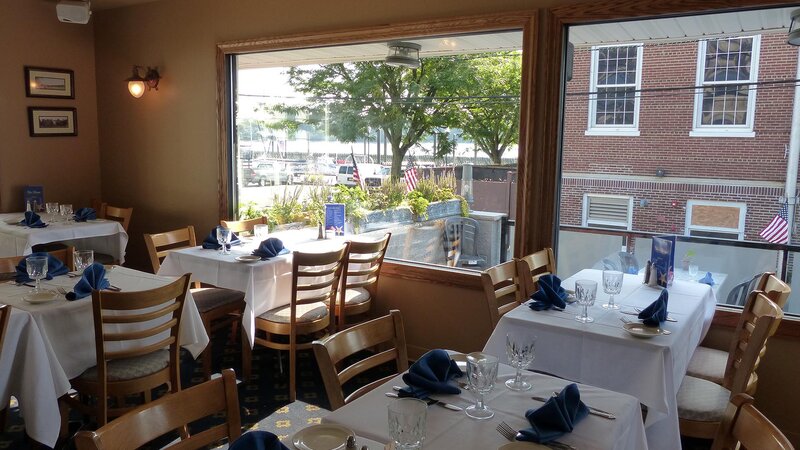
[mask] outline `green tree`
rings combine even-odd
[[[519,103],[521,80],[521,52],[498,52],[496,53],[484,54],[470,60],[474,76],[467,79],[468,83],[464,85],[463,96],[470,99],[462,103],[459,124],[465,138],[473,141],[477,149],[485,153],[491,160],[493,164],[501,164],[501,157],[506,150],[518,142],[519,132]]]

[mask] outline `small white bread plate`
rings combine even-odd
[[[310,426],[299,431],[293,436],[293,443],[296,448],[302,450],[329,450],[344,449],[346,444],[347,437],[356,434],[351,430],[342,426],[334,424],[322,424]]]
[[[57,299],[61,296],[57,292],[46,290],[42,290],[37,293],[28,293],[23,296],[23,300],[29,303],[33,304],[46,303]]]
[[[235,257],[237,258],[234,259],[239,262],[250,263],[259,261],[262,259],[258,256],[254,255],[243,255]]]
[[[645,326],[645,324],[634,322],[623,324],[623,327],[627,332],[636,337],[645,338],[650,338],[664,334],[666,334],[661,328]]]

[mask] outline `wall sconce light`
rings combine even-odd
[[[791,21],[789,30],[788,35],[787,43],[796,46],[800,46],[800,9],[792,11],[791,16]]]
[[[655,177],[663,177],[666,175],[666,171],[663,169],[656,169],[655,175],[657,176]]]
[[[144,77],[141,76],[139,71],[143,67],[134,65],[133,68],[133,73],[131,77],[125,80],[128,82],[128,91],[134,98],[138,98],[142,97],[145,91],[153,89],[158,90],[159,79],[161,78],[157,68],[148,67]]]

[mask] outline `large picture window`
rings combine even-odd
[[[641,81],[642,52],[640,44],[633,45],[592,47],[591,76],[591,88],[589,112],[589,128],[586,134],[631,135],[638,135],[639,90]]]

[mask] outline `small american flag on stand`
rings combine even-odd
[[[789,235],[788,231],[788,208],[786,203],[783,203],[780,208],[778,213],[767,226],[760,232],[760,236],[769,242],[780,244],[787,244]]]
[[[417,175],[416,169],[410,162],[405,172],[404,177],[406,184],[407,193],[413,191],[417,185],[418,180]]]
[[[351,149],[351,156],[353,163],[353,180],[357,185],[363,189],[362,181],[359,174],[357,165],[352,148]]]

